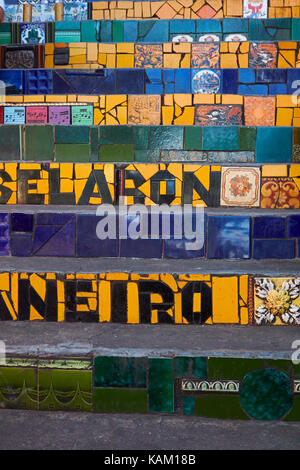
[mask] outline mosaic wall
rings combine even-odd
[[[55,359],[11,357],[0,368],[0,408],[61,411],[80,411],[110,413],[155,413],[192,415],[211,418],[297,421],[300,419],[300,368],[287,360],[274,360],[184,356],[169,358],[100,356],[86,359],[70,358],[59,358]]]

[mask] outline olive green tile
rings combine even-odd
[[[287,374],[292,377],[299,369],[297,366],[293,365],[292,361],[288,360],[281,360],[275,359],[277,360],[268,359],[264,359],[264,364],[266,368],[274,368],[279,369],[283,371]]]
[[[27,409],[37,409],[38,404],[37,401],[37,368],[0,367],[0,408]]]
[[[20,137],[20,131],[22,131],[22,127],[11,125],[7,125],[3,126],[0,126],[0,160],[3,161],[20,160],[20,140],[19,135]]]
[[[72,143],[80,143],[85,144],[89,143],[89,126],[73,126],[55,126],[55,144]]]
[[[203,129],[200,127],[196,127],[190,126],[192,127],[185,127],[184,145],[184,149],[187,150],[202,150],[203,148]]]
[[[129,389],[107,388],[94,388],[93,393],[93,410],[96,412],[113,412],[136,413],[147,413],[147,390],[143,389]]]
[[[53,160],[54,142],[53,130],[53,126],[42,126],[40,125],[36,126],[25,126],[25,139],[24,160],[34,160],[38,161],[49,160]]]
[[[207,359],[204,357],[174,357],[174,374],[175,378],[184,377],[207,378]]]
[[[172,413],[174,410],[174,391],[173,374],[172,359],[166,358],[167,359],[149,358],[148,362],[149,372],[148,380],[149,408],[149,412],[155,412]]]
[[[260,359],[231,358],[208,358],[208,378],[225,379],[241,379],[249,372],[263,367],[263,361]]]
[[[94,361],[94,386],[99,387],[122,387],[141,388],[145,388],[147,380],[146,375],[146,358],[140,358],[114,357],[110,356],[97,356]]]
[[[55,144],[55,160],[58,162],[89,162],[89,154],[90,146],[87,144]]]
[[[300,396],[294,396],[293,406],[292,407],[290,411],[286,416],[284,419],[284,421],[300,421]]]
[[[204,395],[195,397],[195,409],[194,414],[198,416],[210,418],[229,419],[249,419],[242,409],[239,400],[239,396],[217,395]]]
[[[91,127],[90,130],[90,146],[91,144],[90,152],[91,156],[90,160],[93,161],[91,162],[98,161],[99,151],[99,145],[98,140],[99,142],[99,137],[98,135],[99,131],[98,127]]]
[[[92,403],[92,371],[80,370],[67,370],[39,369],[39,410],[73,410],[90,411]]]
[[[103,162],[130,162],[134,161],[134,145],[100,145],[100,153],[99,160]]]
[[[247,151],[248,150],[255,150],[256,148],[256,128],[244,127],[240,127],[239,130],[239,150]]]

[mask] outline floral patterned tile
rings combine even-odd
[[[135,68],[162,68],[163,54],[162,49],[162,45],[141,45],[135,45]]]
[[[256,168],[241,167],[237,168],[233,167],[223,167],[222,170],[221,186],[220,205],[223,206],[249,206],[258,207],[260,198],[260,170]]]
[[[275,126],[275,97],[265,97],[245,96],[244,101],[245,126]]]
[[[300,208],[300,196],[299,189],[296,183],[293,178],[288,177],[284,177],[280,178],[272,177],[274,178],[262,178],[261,191],[261,208],[271,209],[280,208],[280,209],[289,208],[296,209]]]
[[[254,288],[254,322],[258,325],[268,324],[283,325],[300,325],[300,278],[256,278]]]

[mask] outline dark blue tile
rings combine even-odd
[[[32,243],[32,235],[28,233],[16,233],[12,234],[10,239],[11,251],[12,256],[26,257],[31,255]]]
[[[11,95],[23,94],[23,71],[19,70],[0,70],[0,81],[1,81],[5,83],[5,93]]]
[[[75,215],[73,218],[64,225],[60,226],[49,225],[37,226],[34,235],[33,250],[35,256],[75,256],[75,240],[76,232]]]
[[[143,237],[144,238],[133,239],[132,233],[136,231],[139,232],[140,228],[140,223],[141,217],[138,215],[129,215],[120,217],[120,222],[123,226],[127,226],[127,231],[128,237],[120,240],[120,257],[147,258],[162,258],[162,239],[151,239],[150,236],[151,232],[150,217],[148,217],[148,229]]]
[[[78,214],[77,219],[77,256],[82,257],[118,257],[118,232],[116,232],[116,238],[107,238],[102,240],[98,237],[96,232],[98,223],[105,218],[91,214]]]
[[[92,94],[94,95],[103,93],[104,94],[113,94],[117,93],[115,86],[115,71],[110,69],[108,70],[99,69],[91,71],[77,70],[67,70],[53,71],[53,94]]]
[[[222,93],[227,94],[236,94],[237,92],[238,78],[238,70],[232,69],[223,69],[222,72]]]
[[[298,69],[290,69],[287,71],[288,75],[288,93],[289,95],[293,95],[295,92],[295,91],[299,89],[299,83],[296,82],[300,82],[300,70]]]
[[[278,95],[283,94],[283,95],[287,94],[287,85],[285,84],[270,84],[269,87],[269,94],[272,95]]]
[[[33,228],[33,214],[12,213],[11,216],[11,230],[17,232],[32,232]]]
[[[143,69],[137,70],[139,69],[116,69],[115,73],[116,75],[116,84],[114,94],[144,94],[145,90],[144,81],[145,83],[145,72]]]
[[[291,259],[295,257],[295,240],[259,240],[257,239],[253,241],[253,258],[258,259],[264,259],[268,258],[275,259]]]
[[[214,258],[218,259],[227,258],[237,258],[246,259],[250,257],[250,217],[242,216],[208,216],[208,258]]]
[[[189,219],[186,218],[187,214],[184,214],[185,218],[177,221],[181,226],[181,232],[178,226],[180,238],[175,238],[175,232],[176,232],[174,223],[175,219],[173,214],[171,215],[170,226],[170,239],[164,239],[164,257],[171,258],[187,259],[204,257],[206,250],[205,246],[206,230],[206,217],[199,216],[196,220],[196,214],[194,213],[189,215]],[[187,237],[187,231],[191,233]],[[187,225],[183,226],[185,222]]]
[[[146,90],[146,94],[163,94],[164,90],[162,80],[162,71],[157,69],[152,69],[148,70],[145,70],[145,78]]]
[[[68,222],[75,215],[72,213],[38,213],[36,219],[36,225],[62,225]]]
[[[259,217],[253,217],[253,238],[285,238],[285,218],[280,217],[268,216],[263,216]]]
[[[238,88],[238,94],[243,95],[259,95],[264,96],[268,95],[268,86],[266,85],[255,84],[251,84],[249,85],[239,85]]]
[[[287,71],[284,69],[257,69],[256,72],[256,83],[286,83],[287,79]]]
[[[3,225],[7,225],[8,227],[9,221],[9,214],[7,213],[0,213],[0,224]]]
[[[291,238],[298,237],[296,238],[300,237],[300,215],[292,215],[287,217],[287,237]]]
[[[9,240],[5,239],[0,239],[0,256],[8,256],[9,254]]]

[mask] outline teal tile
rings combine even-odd
[[[20,132],[22,132],[22,127],[11,125],[9,126],[5,125],[0,127],[0,159],[3,161],[16,160],[20,160]]]
[[[232,358],[208,358],[208,378],[225,379],[241,379],[249,372],[263,367],[263,360],[261,359]]]
[[[272,369],[261,369],[249,373],[244,377],[240,391],[240,399],[241,405],[248,415],[256,419],[263,420],[276,420],[284,416],[291,410],[293,403],[293,399],[291,379],[284,373],[278,370]]]
[[[95,358],[94,363],[94,386],[99,387],[121,387],[142,388],[146,387],[146,358],[132,358],[108,356],[100,356]]]
[[[58,21],[60,22],[55,22],[55,31],[76,31],[80,30],[81,25],[80,21]]]
[[[55,143],[81,143],[86,144],[84,143],[89,143],[89,126],[55,126]]]
[[[85,21],[81,22],[81,42],[97,42],[97,22],[95,21]]]
[[[94,388],[93,395],[93,409],[95,412],[134,413],[147,413],[147,390],[141,389],[129,389],[107,388]]]
[[[193,358],[187,357],[174,357],[174,374],[175,378],[184,377],[203,378],[207,378],[207,361],[205,357],[197,357]]]
[[[184,396],[183,399],[183,414],[186,415],[194,415],[195,411],[195,398],[192,396]]]
[[[136,126],[132,129],[134,129],[134,138],[135,148],[139,150],[148,149],[149,145],[149,138],[148,136],[149,130],[148,126]]]
[[[97,127],[91,127],[90,130],[90,143],[91,147],[90,149],[91,157],[91,161],[93,162],[98,161],[99,151],[99,143],[98,145],[99,138],[98,133],[99,135],[99,128]]]
[[[100,144],[133,144],[134,142],[133,131],[133,127],[125,126],[104,126],[100,128]]]
[[[203,129],[200,127],[189,126],[191,127],[185,127],[185,130],[184,135],[185,133],[184,142],[184,149],[187,150],[202,150],[203,148]]]
[[[26,126],[25,131],[25,140],[24,159],[27,160],[37,160],[35,161],[53,160],[54,143],[53,130],[53,126],[44,126],[38,125],[36,126]]]
[[[99,160],[103,162],[130,162],[134,161],[134,147],[131,143],[130,145],[100,145]]]
[[[155,162],[159,162],[160,158],[160,150],[136,150],[135,155],[135,161],[138,162],[148,162],[150,163]]]
[[[203,150],[219,150],[223,151],[230,150],[238,150],[239,144],[238,127],[203,127]]]
[[[148,362],[149,366],[149,381],[148,385],[149,405],[149,412],[155,412],[170,413],[174,412],[174,386],[173,382],[172,359],[167,359],[149,358]]]
[[[89,162],[89,144],[55,144],[55,158],[57,162]]]
[[[123,22],[121,21],[113,21],[112,24],[112,34],[113,38],[112,41],[115,42],[123,42],[124,38],[123,27],[124,29]]]
[[[300,18],[293,18],[292,21],[292,40],[300,41]]]
[[[227,419],[241,419],[245,420],[249,419],[242,409],[240,405],[239,396],[232,396],[221,394],[219,395],[203,395],[195,397],[195,405],[194,414],[198,416],[210,418]]]
[[[150,149],[183,149],[183,132],[184,128],[180,126],[150,126]]]
[[[246,127],[240,127],[239,130],[239,150],[244,151],[250,150],[255,150],[256,148],[256,128]]]

